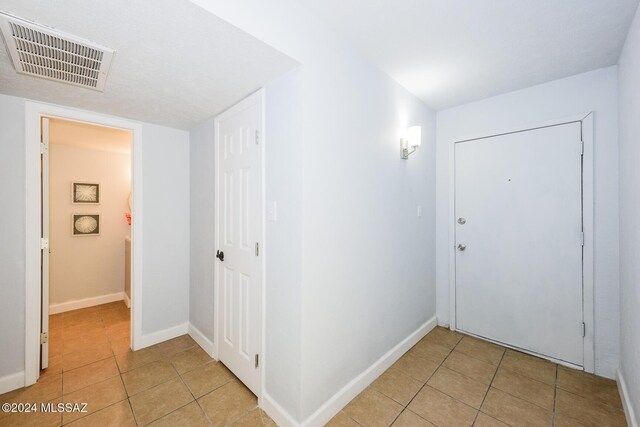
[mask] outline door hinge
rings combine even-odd
[[[582,337],[584,338],[586,335],[586,325],[583,321],[582,326]]]
[[[255,143],[258,144],[259,144],[259,132],[257,129],[255,132]]]
[[[43,143],[40,143],[40,153],[43,154],[47,154],[48,150],[47,144]]]
[[[44,344],[48,342],[48,332],[41,332],[40,337],[40,344]]]
[[[255,255],[258,256],[259,256],[259,244],[257,241],[255,244]]]
[[[258,368],[259,366],[259,356],[257,353],[255,356],[255,368]]]
[[[49,247],[49,242],[48,238],[41,238],[41,250],[48,249]]]
[[[583,155],[584,153],[584,141],[581,141],[581,150],[580,154]]]
[[[581,232],[581,246],[584,246],[585,240],[584,232]]]

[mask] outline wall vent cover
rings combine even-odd
[[[8,52],[16,71],[20,73],[101,91],[104,91],[108,71],[114,54],[113,50],[65,33],[0,12],[0,27]]]

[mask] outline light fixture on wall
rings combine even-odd
[[[400,138],[401,152],[401,158],[407,160],[410,154],[416,151],[417,147],[421,145],[421,126],[412,126],[407,129],[406,138]]]

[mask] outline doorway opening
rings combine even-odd
[[[43,116],[41,122],[41,229],[42,247],[40,368],[54,371],[74,369],[101,360],[104,356],[126,352],[130,349],[131,253],[131,216],[132,198],[131,175],[132,168],[131,157],[132,135],[129,130]]]
[[[26,256],[25,260],[26,292],[25,327],[26,331],[24,385],[29,386],[37,381],[43,368],[50,371],[62,369],[66,354],[71,354],[72,348],[84,350],[67,358],[67,364],[80,363],[90,354],[113,353],[112,345],[122,350],[137,349],[141,341],[141,321],[142,241],[142,144],[140,124],[119,118],[53,105],[27,101],[25,105],[26,211]],[[105,135],[120,135],[120,143],[112,143],[111,149],[105,148]],[[63,142],[56,133],[61,129],[80,137]],[[131,253],[126,257],[128,235],[131,241]],[[117,243],[106,244],[113,236],[117,236]],[[62,327],[68,340],[60,340]],[[103,136],[89,136],[90,129]],[[108,156],[121,156],[120,162]],[[49,326],[50,313],[53,320]],[[130,310],[124,301],[129,301]]]

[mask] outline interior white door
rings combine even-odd
[[[260,372],[262,277],[260,243],[262,236],[262,157],[260,134],[262,127],[263,107],[262,92],[258,92],[216,117],[217,165],[216,171],[217,193],[217,247],[218,329],[217,333],[219,358],[254,394],[259,395],[261,377]]]
[[[582,158],[581,123],[574,122],[565,124],[479,139],[455,144],[455,233],[456,241],[455,274],[456,328],[480,336],[545,356],[583,366],[582,199]]]
[[[49,313],[49,152],[49,119],[42,117],[41,130],[41,264],[42,268],[41,275],[41,343],[40,366],[42,370],[48,368],[48,349]]]

